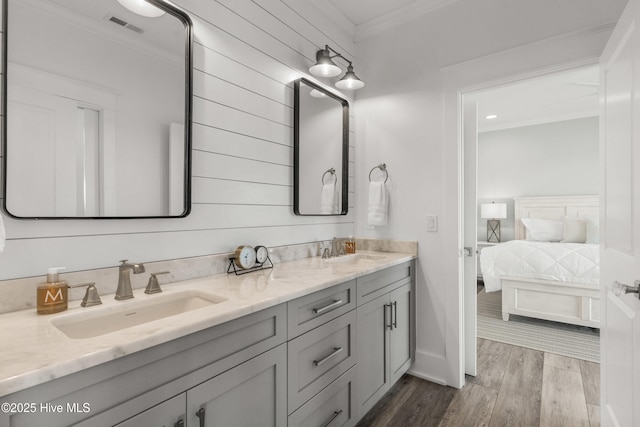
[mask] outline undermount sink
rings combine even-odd
[[[358,253],[324,259],[324,261],[328,263],[341,264],[354,263],[370,261],[377,261],[387,258],[383,255],[366,254]]]
[[[152,295],[146,295],[140,298],[117,303],[108,307],[87,308],[80,312],[54,318],[50,321],[54,326],[70,338],[75,339],[87,339],[172,316],[211,306],[226,301],[226,299],[209,293],[192,290],[186,290]]]

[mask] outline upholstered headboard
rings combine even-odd
[[[515,240],[524,240],[526,237],[525,229],[520,218],[536,218],[562,220],[564,216],[573,217],[583,217],[598,218],[599,214],[599,196],[595,195],[588,196],[556,196],[534,197],[522,197],[514,198],[515,204]]]

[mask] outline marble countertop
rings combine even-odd
[[[359,251],[356,255],[324,260],[319,257],[308,258],[276,264],[273,268],[237,276],[233,274],[221,274],[162,285],[163,293],[153,295],[144,294],[144,289],[134,290],[134,300],[115,301],[112,295],[101,295],[103,305],[85,308],[80,306],[80,301],[71,302],[67,311],[50,315],[38,315],[35,309],[23,310],[0,315],[0,341],[4,347],[0,354],[0,396],[4,396],[60,377],[116,359],[243,316],[376,271],[414,259],[415,254],[384,252],[367,252]],[[92,310],[110,310],[125,307],[128,302],[136,302],[144,299],[149,300],[159,295],[167,296],[184,290],[192,290],[213,294],[227,300],[213,305],[94,337],[82,339],[71,339],[53,325],[52,320],[70,316]]]

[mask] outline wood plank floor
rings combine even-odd
[[[467,378],[467,384],[460,390],[436,384],[406,375],[383,397],[359,423],[358,427],[395,426],[399,427],[430,426],[473,427],[477,426],[590,427],[600,426],[599,389],[599,364],[482,339],[478,339],[478,376]]]

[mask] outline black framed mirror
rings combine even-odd
[[[299,215],[346,215],[348,211],[349,122],[349,102],[317,84],[301,77],[294,82],[294,214]]]
[[[186,13],[164,0],[146,0],[153,13],[144,16],[125,5],[126,0],[3,0],[3,158],[3,209],[10,217],[31,219],[134,218],[184,217],[190,213],[192,74],[192,22]]]

